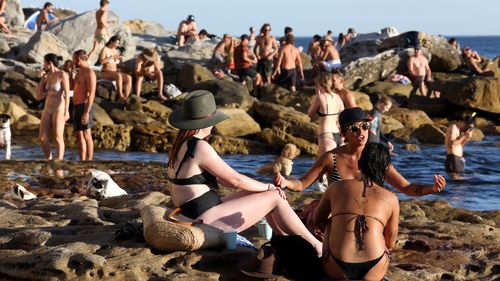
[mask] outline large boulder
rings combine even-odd
[[[108,126],[116,124],[114,122],[103,108],[96,103],[94,103],[93,106],[93,120],[94,122],[103,126]]]
[[[161,121],[156,121],[145,124],[137,125],[131,133],[131,147],[133,150],[151,152],[165,152],[171,149],[171,147],[177,134],[175,129],[171,127],[168,123]]]
[[[433,124],[432,120],[428,116],[425,112],[418,110],[412,110],[404,108],[398,108],[391,110],[388,114],[389,116],[399,121],[403,124],[405,128],[412,130],[419,128],[422,124]]]
[[[195,84],[201,82],[215,79],[215,77],[210,70],[205,67],[198,64],[184,64],[179,74],[177,79],[179,87],[184,88],[182,89],[187,89],[191,88]]]
[[[389,81],[376,81],[368,85],[363,88],[364,91],[370,95],[375,94],[383,94],[391,96],[394,95],[399,95],[409,97],[413,87],[411,84],[405,84]]]
[[[309,123],[310,119],[308,115],[304,113],[298,111],[290,107],[287,107],[267,102],[256,102],[253,107],[253,111],[254,110],[258,116],[259,120],[265,124],[271,124],[275,121],[280,119],[289,121],[290,120],[296,120],[300,122],[305,122]]]
[[[451,103],[458,106],[464,106],[473,109],[477,109],[496,114],[500,114],[500,82],[499,78],[481,77],[476,76],[462,79],[454,79],[439,81],[435,81],[433,85],[434,89],[439,91],[442,93],[442,97],[446,99]]]
[[[9,102],[4,106],[4,110],[2,113],[8,114],[11,118],[11,123],[15,123],[23,116],[27,114],[27,112],[25,108],[23,108],[14,102]]]
[[[154,119],[147,114],[142,112],[132,111],[123,110],[116,108],[111,111],[110,116],[116,124],[121,124],[134,125],[148,123],[155,121]]]
[[[352,91],[356,104],[356,106],[361,108],[364,110],[368,111],[372,109],[373,107],[373,105],[371,101],[369,96],[365,93],[357,91]]]
[[[157,119],[161,119],[166,120],[172,111],[169,107],[167,107],[159,102],[153,100],[149,100],[149,101],[143,104],[142,105],[142,111],[148,113],[152,115]]]
[[[92,49],[94,38],[94,33],[96,29],[95,11],[88,11],[83,13],[60,20],[58,23],[50,27],[48,31],[56,35],[60,40],[66,44],[70,52],[71,52],[81,49],[88,50]],[[136,47],[129,28],[116,16],[116,14],[110,11],[108,14],[108,29],[110,36],[117,35],[121,36],[121,44],[125,49],[123,56],[127,59],[132,59],[135,55]]]
[[[208,139],[208,141],[217,153],[222,154],[261,154],[269,152],[269,147],[261,142],[232,137],[226,136],[215,135],[211,135]]]
[[[381,30],[381,33],[375,33],[377,32],[363,34],[359,34],[348,42],[347,44],[343,46],[340,52],[341,59],[343,64],[347,64],[360,58],[367,57],[371,57],[376,55],[379,53],[378,50],[381,41],[387,38],[399,35],[399,32],[393,27],[388,27]]]
[[[7,24],[8,25],[12,27],[23,26],[25,21],[24,13],[23,12],[21,2],[20,0],[8,0],[7,3],[6,7],[6,11],[8,15]]]
[[[404,128],[404,125],[399,121],[387,115],[383,115],[382,122],[382,133],[385,134],[389,134],[393,132]]]
[[[410,45],[414,46],[417,44],[426,49],[431,55],[431,59],[429,63],[430,67],[433,71],[452,71],[457,69],[462,63],[460,56],[460,53],[447,42],[446,38],[440,36],[422,32],[411,31],[383,40],[379,47],[379,51],[397,48],[406,48]]]
[[[124,125],[123,124],[117,125],[103,126],[96,124],[92,129],[92,133],[95,147],[101,149],[112,149],[120,151],[126,151],[130,147],[131,141],[131,131],[133,128],[132,126]]]
[[[18,59],[23,62],[32,63],[36,63],[43,64],[44,60],[44,56],[49,53],[52,53],[63,57],[63,59],[71,59],[71,55],[68,51],[68,46],[55,35],[49,32],[39,31],[34,34],[30,39],[27,44],[23,47],[18,55]]]
[[[245,110],[237,108],[230,108],[226,109],[220,109],[220,111],[224,113],[230,117],[230,118],[226,120],[215,125],[214,132],[219,135],[232,137],[236,137],[249,135],[259,133],[261,130],[260,126]]]
[[[22,98],[26,102],[36,102],[36,89],[39,83],[28,78],[23,74],[19,72],[15,71],[15,67],[14,69],[0,70],[0,91],[10,93],[18,96]]]
[[[17,121],[13,124],[13,128],[20,130],[26,127],[31,127],[34,125],[39,126],[40,124],[40,119],[37,117],[33,115],[28,113],[28,114],[23,115],[17,119]]]
[[[213,53],[215,47],[219,40],[215,40],[199,41],[192,43],[194,44],[189,44],[174,50],[167,52],[167,59],[177,67],[181,68],[183,64],[188,63],[193,64],[195,63],[205,65],[211,60]]]
[[[142,19],[133,19],[129,20],[126,20],[122,22],[130,29],[133,34],[145,34],[150,36],[161,37],[169,36],[173,34],[173,32],[167,31],[164,26],[158,23],[144,20]]]
[[[418,128],[414,131],[414,134],[419,141],[426,144],[444,144],[445,138],[445,134],[443,131],[433,124],[424,124]]]
[[[210,91],[214,95],[217,106],[224,107],[241,108],[245,110],[249,109],[253,105],[254,99],[249,93],[246,87],[240,83],[232,81],[216,79],[214,80],[210,80],[197,83],[190,88],[189,89],[190,92],[196,90],[205,90]]]

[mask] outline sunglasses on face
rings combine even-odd
[[[367,122],[363,122],[358,124],[353,124],[347,127],[347,130],[350,130],[352,133],[357,134],[361,132],[361,130],[362,130],[366,131],[370,129],[370,124]]]

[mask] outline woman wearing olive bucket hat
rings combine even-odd
[[[256,223],[265,216],[275,233],[279,235],[299,235],[312,244],[318,253],[321,254],[322,243],[317,240],[305,227],[287,202],[284,192],[272,184],[265,184],[250,178],[237,172],[224,162],[211,146],[203,139],[210,135],[214,125],[229,118],[224,113],[217,111],[213,95],[207,91],[200,90],[189,93],[186,97],[181,108],[174,111],[169,117],[170,124],[180,129],[174,141],[168,163],[168,173],[171,183],[171,194],[174,204],[182,209],[180,213],[192,219],[201,220],[205,223],[225,231],[230,230],[243,231]],[[226,186],[242,190],[222,198],[214,191],[218,186],[218,182]]]

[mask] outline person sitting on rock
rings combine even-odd
[[[327,36],[323,36],[321,40],[321,54],[316,67],[320,69],[318,70],[330,72],[334,69],[342,67],[341,63],[340,56],[335,46],[336,42],[332,38]]]
[[[257,181],[235,171],[222,159],[205,139],[210,135],[214,125],[229,118],[224,114],[217,110],[213,94],[203,90],[198,90],[190,93],[185,97],[181,108],[173,111],[169,117],[169,123],[180,130],[174,140],[167,165],[167,173],[171,183],[170,188],[173,203],[180,208],[180,213],[194,220],[201,220],[207,224],[225,231],[235,231],[240,232],[252,226],[264,217],[277,235],[299,235],[310,243],[320,256],[322,252],[322,244],[307,229],[302,223],[285,198],[284,191],[272,184],[268,184]],[[222,198],[216,191],[219,183],[239,191]]]
[[[44,30],[48,28],[51,24],[58,22],[59,19],[56,17],[52,17],[51,18],[50,13],[51,15],[54,7],[52,3],[48,2],[47,1],[44,5],[37,18],[36,21],[37,30]]]
[[[281,47],[272,77],[274,79],[276,79],[276,84],[273,90],[274,93],[277,89],[277,85],[282,85],[289,88],[292,93],[296,93],[296,86],[299,81],[297,78],[298,73],[300,81],[304,80],[303,66],[299,51],[294,45],[294,38],[293,34],[288,34],[285,39],[285,44]]]
[[[158,91],[158,96],[162,101],[167,99],[163,94],[163,87],[164,81],[161,64],[160,57],[156,49],[154,48],[148,48],[143,50],[141,54],[137,56],[135,63],[135,67],[134,71],[136,78],[135,90],[137,96],[140,97],[142,86],[144,79],[152,81],[156,79]]]
[[[346,88],[345,89],[344,82],[345,72],[343,68],[336,68],[331,71],[333,83],[333,88],[335,93],[337,93],[341,98],[343,102],[345,108],[352,108],[357,107],[357,105],[354,96],[350,90]]]
[[[107,80],[116,81],[118,93],[120,100],[127,102],[129,96],[131,91],[132,85],[132,79],[130,75],[119,71],[117,66],[122,62],[124,58],[118,50],[121,42],[121,38],[116,35],[112,36],[105,46],[101,51],[100,56],[100,61],[102,65],[102,70],[100,74],[99,78]]]
[[[391,157],[387,147],[379,143],[370,143],[362,150],[359,162],[360,171],[359,176],[353,179],[336,182],[330,185],[322,197],[314,213],[313,220],[315,225],[326,226],[323,244],[323,267],[327,276],[336,280],[382,280],[389,267],[389,252],[396,244],[398,236],[398,227],[400,212],[398,197],[384,186],[386,171],[391,164]]]
[[[408,75],[412,82],[414,87],[410,95],[416,94],[417,88],[422,96],[428,96],[427,88],[425,83],[432,81],[431,74],[431,70],[427,59],[422,53],[421,49],[418,45],[413,48],[414,52],[412,56],[410,56],[407,63]]]
[[[234,47],[233,40],[230,34],[224,34],[222,40],[218,43],[214,49],[214,51],[212,57],[212,62],[216,69],[221,69],[223,70],[229,67],[229,62],[228,57],[230,53]]]
[[[494,71],[487,69],[482,69],[479,65],[479,64],[482,60],[478,53],[474,51],[468,47],[463,48],[463,54],[465,61],[466,64],[471,70],[474,75],[490,77],[494,77],[495,75]]]
[[[97,26],[96,30],[94,34],[94,41],[92,50],[87,54],[90,59],[94,53],[97,49],[99,45],[107,42],[109,38],[107,15],[109,7],[109,0],[100,0],[100,8],[96,12],[96,20]]]
[[[195,22],[195,19],[193,15],[189,15],[186,19],[187,20],[182,20],[179,25],[177,32],[177,38],[179,47],[181,47],[185,45],[188,40],[192,37],[192,40],[197,41],[199,40],[197,29]]]
[[[253,53],[249,50],[248,46],[249,40],[249,36],[245,34],[240,37],[241,41],[239,45],[234,48],[234,58],[235,68],[237,72],[241,83],[246,84],[246,78],[249,77],[254,80],[253,91],[254,96],[261,90],[262,84],[262,79],[260,74],[256,70],[254,66],[257,62],[257,60]]]
[[[372,120],[370,123],[370,129],[369,133],[368,142],[379,142],[387,145],[390,151],[392,152],[394,148],[392,143],[388,140],[382,132],[382,128],[383,124],[382,119],[383,119],[382,114],[388,112],[392,106],[392,102],[390,98],[386,95],[382,95],[369,114]]]
[[[8,16],[6,11],[7,1],[8,0],[0,0],[0,30],[5,33],[8,34],[10,34],[10,30],[7,25]]]
[[[316,63],[319,58],[321,51],[320,43],[321,39],[321,36],[317,34],[315,35],[314,35],[311,41],[308,46],[307,54],[310,56],[312,63]]]

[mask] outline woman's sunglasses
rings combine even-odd
[[[361,130],[362,130],[366,131],[370,129],[370,124],[367,122],[363,122],[358,124],[353,124],[347,127],[347,130],[350,130],[352,133],[357,134],[361,132]]]

